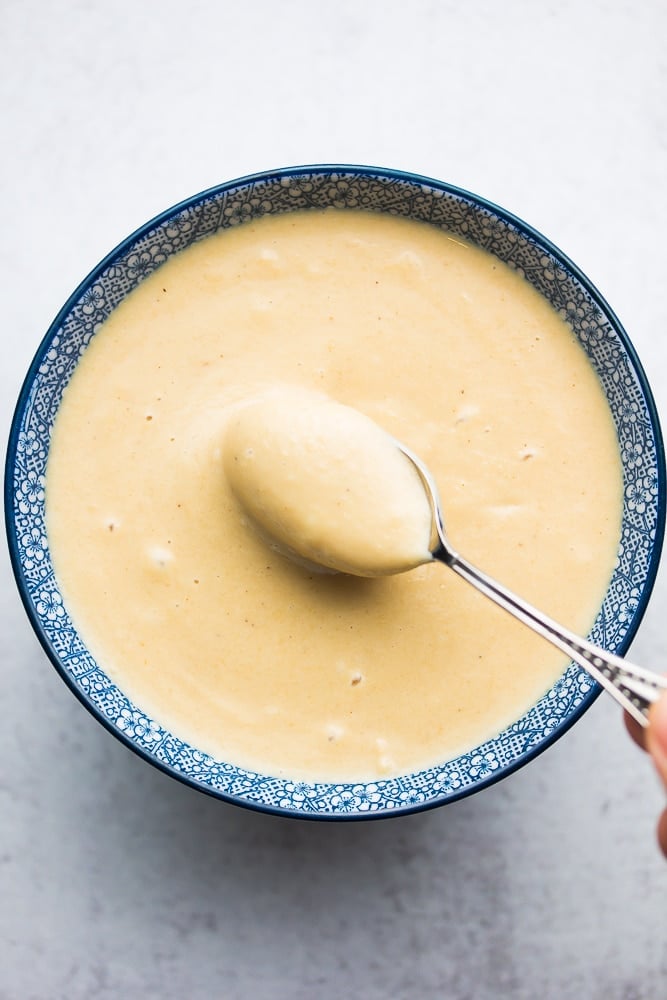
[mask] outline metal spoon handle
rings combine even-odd
[[[663,690],[667,689],[667,678],[630,663],[618,656],[609,653],[565,628],[461,557],[455,552],[441,546],[433,552],[435,558],[445,563],[458,574],[504,609],[568,655],[614,697],[631,716],[644,726],[648,724],[648,712],[652,703],[658,700]]]
[[[434,558],[444,563],[497,604],[569,656],[615,698],[630,715],[643,726],[647,726],[649,709],[667,687],[667,678],[630,663],[620,657],[610,653],[571,632],[464,559],[451,547],[445,532],[440,499],[437,485],[429,469],[416,454],[400,442],[396,442],[397,446],[414,465],[427,491],[432,511],[437,540],[432,552]]]

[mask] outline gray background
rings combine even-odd
[[[330,826],[280,820],[226,806],[168,780],[127,751],[86,714],[45,659],[22,612],[3,547],[0,575],[2,698],[0,817],[0,996],[12,1000],[82,1000],[86,998],[471,998],[664,998],[667,994],[667,865],[655,848],[654,823],[664,795],[650,767],[626,737],[615,704],[603,697],[571,732],[529,767],[476,797],[428,814],[380,823]],[[0,404],[6,430],[25,369],[50,321],[81,278],[122,238],[157,212],[200,189],[254,170],[305,162],[342,161],[387,165],[430,174],[481,193],[531,222],[573,258],[611,302],[637,346],[663,414],[667,411],[667,300],[664,241],[667,224],[667,17],[662,2],[486,0],[464,2],[230,2],[0,0],[2,362]],[[663,568],[632,658],[665,670],[667,578]]]

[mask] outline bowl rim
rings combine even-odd
[[[657,494],[655,534],[641,597],[629,626],[619,644],[617,655],[624,655],[634,639],[646,611],[655,583],[664,540],[667,510],[667,477],[665,447],[656,404],[646,373],[628,334],[614,311],[593,283],[570,258],[538,230],[516,215],[486,198],[459,186],[418,173],[387,167],[341,163],[315,163],[276,168],[244,175],[207,188],[177,202],[140,225],[103,257],[78,284],[58,311],[38,345],[23,381],[12,416],[5,459],[4,482],[5,527],[11,564],[20,598],[32,627],[44,652],[77,699],[116,739],[157,769],[198,791],[222,801],[254,811],[289,818],[322,822],[347,822],[389,819],[422,812],[450,804],[497,783],[534,760],[563,736],[590,707],[603,690],[595,681],[563,722],[535,746],[523,750],[519,757],[472,784],[450,792],[447,796],[376,811],[323,812],[301,810],[257,801],[208,785],[152,754],[113,723],[84,692],[66,669],[44,630],[28,593],[15,532],[13,510],[14,500],[13,475],[20,424],[46,347],[84,291],[116,260],[155,229],[187,210],[229,192],[259,183],[310,175],[359,175],[420,185],[468,201],[498,217],[548,252],[581,286],[608,319],[630,361],[643,394],[653,435],[656,456]],[[317,782],[326,785],[347,784],[343,782]],[[245,768],[251,776],[258,773]]]

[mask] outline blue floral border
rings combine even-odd
[[[665,510],[664,450],[656,412],[647,381],[625,332],[603,299],[577,268],[542,236],[505,211],[461,189],[415,175],[366,167],[317,166],[287,169],[240,179],[203,193],[171,209],[130,236],[86,278],[60,312],[38,350],[19,399],[10,436],[5,477],[5,511],[10,550],[16,578],[28,615],[47,653],[78,697],[112,732],[153,763],[210,794],[248,806],[296,816],[340,819],[390,815],[439,805],[475,791],[527,762],[569,727],[599,692],[587,675],[572,664],[536,706],[496,738],[454,760],[405,777],[369,783],[338,784],[294,782],[251,772],[209,757],[170,734],[131,703],[99,667],[80,640],[64,606],[50,560],[44,520],[44,476],[52,425],[65,387],[89,341],[123,298],[171,255],[218,231],[267,214],[329,207],[354,208],[419,219],[458,235],[489,251],[521,274],[567,319],[599,374],[616,421],[624,468],[624,514],[617,566],[591,636],[595,642],[623,654],[637,628],[653,585],[664,532]]]

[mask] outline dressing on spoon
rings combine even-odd
[[[240,405],[229,418],[224,441],[224,467],[233,493],[269,544],[297,560],[317,568],[369,577],[399,573],[431,561],[432,512],[418,472],[396,446],[395,440],[365,414],[322,395],[290,386],[275,388]]]
[[[402,572],[437,558],[481,592],[568,655],[593,676],[637,721],[646,726],[649,708],[667,686],[667,679],[607,652],[565,628],[463,559],[451,546],[446,535],[437,487],[427,467],[416,455],[360,412],[319,395],[284,389],[271,392],[242,406],[231,420],[226,438],[225,466],[233,492],[261,530],[288,555],[332,570],[362,576],[378,576]]]

